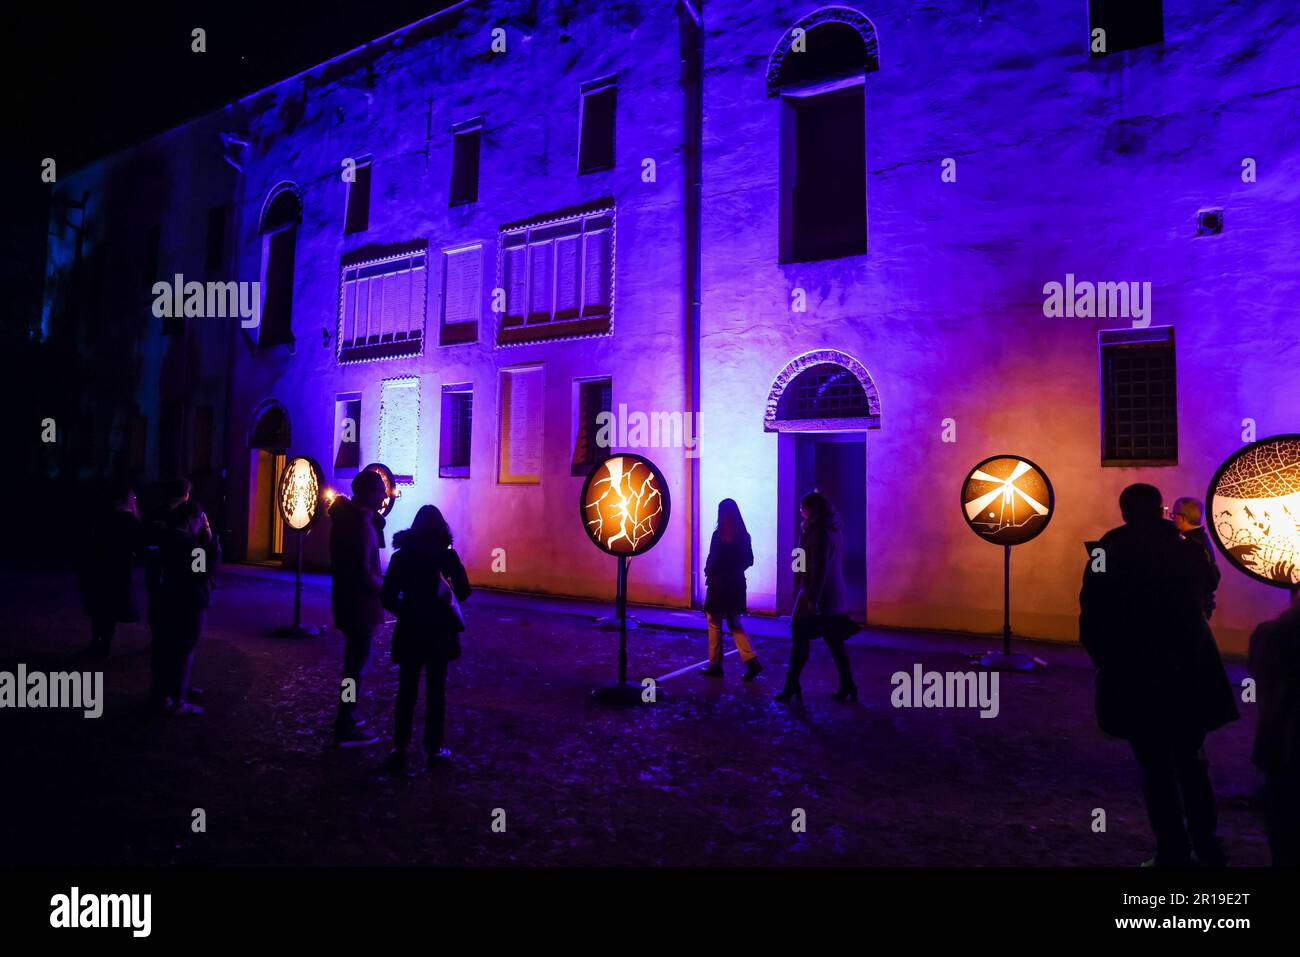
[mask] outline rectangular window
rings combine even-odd
[[[616,87],[612,80],[607,79],[586,85],[582,92],[580,106],[580,127],[579,174],[612,169],[615,163]]]
[[[781,262],[807,262],[864,254],[867,250],[867,227],[864,87],[856,81],[848,86],[815,95],[787,95],[783,101]]]
[[[205,268],[210,271],[218,272],[225,266],[225,251],[226,231],[228,211],[226,205],[217,205],[210,208],[208,214],[205,254]]]
[[[1090,55],[1095,58],[1112,53],[1157,43],[1163,40],[1162,0],[1089,0],[1090,35],[1089,40]]]
[[[440,448],[439,457],[439,476],[444,477],[468,477],[470,473],[473,407],[472,387],[466,384],[444,385],[442,395]]]
[[[541,220],[501,230],[497,285],[506,291],[506,301],[498,332],[498,344],[503,344],[608,332],[611,326],[613,297],[614,209],[604,208],[558,220]]]
[[[472,245],[443,250],[443,285],[440,344],[446,345],[477,341],[482,302],[483,244]]]
[[[449,205],[454,206],[475,203],[478,197],[481,138],[481,121],[475,120],[456,128],[453,133],[453,158],[452,175],[449,196]]]
[[[359,392],[337,395],[335,405],[334,444],[336,451],[334,459],[334,468],[336,472],[349,469],[354,470],[360,468],[361,454],[361,397]]]
[[[1178,453],[1177,434],[1177,407],[1174,340],[1172,327],[1138,330],[1105,330],[1100,333],[1102,407],[1102,466],[1146,465],[1176,465]]]
[[[585,476],[595,464],[609,454],[612,440],[607,438],[605,445],[600,444],[600,414],[612,412],[612,380],[608,378],[577,381],[574,448],[573,452],[571,474]]]
[[[543,366],[532,365],[503,370],[500,375],[498,483],[503,484],[539,484],[541,480],[543,425]]]
[[[338,356],[340,362],[352,362],[420,354],[422,347],[426,297],[426,251],[422,242],[398,254],[348,265],[346,259],[342,275],[342,296]]]
[[[258,348],[292,342],[291,316],[295,263],[296,226],[290,225],[264,235],[264,254],[265,270],[262,283],[263,303],[260,324],[258,328]]]
[[[366,231],[369,226],[369,219],[372,165],[369,159],[358,160],[353,173],[353,180],[347,183],[345,222],[345,234],[352,234]]]
[[[416,480],[419,442],[420,396],[418,377],[403,377],[382,381],[381,386],[378,455],[378,460],[388,466],[398,484],[413,484]]]

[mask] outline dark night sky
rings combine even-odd
[[[61,174],[288,76],[450,5],[449,0],[318,0],[312,3],[236,0],[165,3],[150,0],[70,5],[47,1],[16,6],[6,11],[8,48],[0,66],[6,105],[0,175],[4,213],[3,245],[0,249],[0,283],[10,307],[25,310],[39,306],[49,186],[40,182],[41,159],[54,156]],[[196,26],[207,30],[207,53],[191,53],[191,32]]]

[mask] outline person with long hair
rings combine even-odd
[[[857,701],[857,691],[843,642],[860,628],[846,614],[845,591],[842,570],[842,541],[834,508],[823,494],[813,491],[804,496],[801,502],[802,527],[800,543],[803,571],[795,573],[797,590],[792,618],[792,647],[784,687],[776,697],[777,701],[802,700],[800,674],[810,655],[811,640],[824,638],[839,675],[839,687],[832,697],[839,702]]]
[[[725,622],[746,668],[742,681],[753,681],[763,669],[739,618],[746,610],[746,570],[754,564],[751,542],[737,503],[728,497],[719,503],[717,525],[713,534],[705,565],[706,587],[705,607],[708,623],[709,665],[701,670],[705,676],[717,677],[723,675],[722,627]]]
[[[395,712],[394,751],[384,768],[391,773],[407,773],[406,750],[410,742],[421,673],[426,671],[426,709],[424,743],[428,756],[428,771],[452,755],[444,746],[446,682],[449,663],[461,655],[460,634],[465,628],[459,605],[472,594],[466,571],[453,545],[453,535],[440,509],[429,504],[420,508],[410,529],[394,535],[395,552],[389,564],[381,592],[382,605],[396,616],[391,653],[399,668],[399,688]]]

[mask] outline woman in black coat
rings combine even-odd
[[[705,608],[708,622],[709,665],[701,670],[706,677],[723,675],[722,626],[726,622],[746,670],[741,680],[751,681],[763,670],[739,618],[746,610],[746,570],[754,564],[751,541],[736,501],[728,498],[721,501],[718,508],[718,518],[705,566],[706,586]]]
[[[472,592],[464,566],[452,546],[453,535],[440,510],[430,505],[421,507],[410,529],[394,536],[396,551],[389,564],[381,592],[382,605],[397,617],[392,640],[392,658],[399,666],[399,691],[396,705],[394,751],[385,768],[392,772],[406,772],[406,749],[410,741],[421,670],[427,668],[424,742],[432,769],[436,760],[450,758],[450,751],[443,747],[445,716],[445,692],[448,663],[461,655],[459,635],[465,629],[459,606]]]
[[[814,491],[804,496],[800,503],[803,521],[800,545],[804,561],[804,571],[796,574],[797,591],[792,618],[792,647],[785,684],[776,701],[785,702],[792,698],[801,700],[800,674],[809,657],[811,640],[824,638],[838,672],[839,688],[831,697],[840,702],[857,701],[857,690],[852,675],[844,642],[860,628],[847,616],[842,568],[842,542],[835,511],[824,495]]]

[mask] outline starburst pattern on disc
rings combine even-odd
[[[961,497],[964,518],[973,530],[988,541],[1004,545],[1020,544],[1038,536],[1050,519],[1054,504],[1052,488],[1044,473],[1033,463],[1018,456],[995,456],[980,463],[969,473],[963,485]]]

